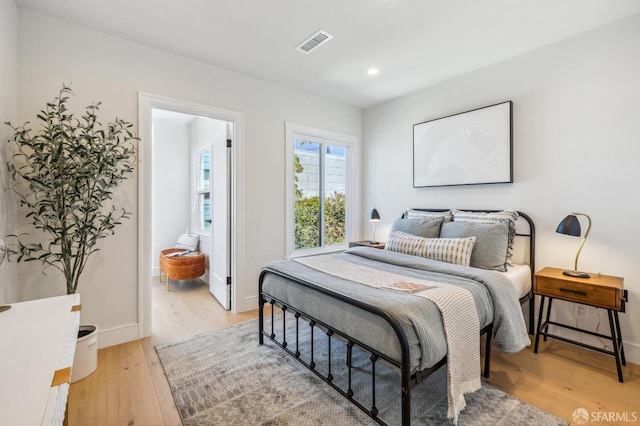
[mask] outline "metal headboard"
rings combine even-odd
[[[529,300],[529,334],[534,334],[534,309],[535,309],[533,293],[533,284],[535,269],[535,226],[530,216],[523,212],[517,211],[519,217],[516,226],[516,237],[521,237],[528,238],[528,247],[529,249],[528,254],[529,262],[527,262],[531,270],[531,288],[527,295],[526,295],[520,299],[521,304]],[[478,213],[484,212],[493,213],[503,211],[503,209],[458,209],[460,210]],[[412,208],[412,210],[431,212],[446,212],[453,209],[427,208]],[[522,230],[522,226],[518,226],[520,218],[523,218],[526,222],[528,229]],[[404,219],[404,212],[402,216]]]

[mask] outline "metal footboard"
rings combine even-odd
[[[446,357],[428,369],[412,374],[410,369],[409,346],[406,336],[400,325],[395,319],[376,307],[337,292],[313,284],[300,278],[269,270],[262,270],[259,281],[259,343],[264,345],[264,337],[267,337],[346,398],[352,403],[378,423],[384,425],[384,421],[378,417],[378,408],[376,402],[376,365],[381,360],[400,369],[401,412],[402,425],[410,425],[411,409],[411,389],[446,363]],[[391,327],[397,336],[401,355],[399,362],[361,342],[324,322],[277,298],[263,292],[263,282],[267,273],[278,275],[303,286],[325,294],[383,318]],[[352,354],[355,347],[368,353],[371,367],[371,407],[366,407],[356,399],[352,386]],[[347,388],[343,389],[335,383],[332,371],[331,347],[333,335],[341,337],[346,347]],[[327,336],[328,356],[326,373],[319,371],[316,367],[314,348],[314,335],[317,331]],[[301,357],[299,334],[301,317],[308,324],[311,333],[309,362]],[[486,334],[485,351],[484,377],[489,378],[492,328],[491,324],[481,329],[481,334]],[[276,338],[276,321],[274,306],[282,310],[282,342]],[[287,341],[287,318],[292,314],[295,319],[295,342]],[[271,330],[265,330],[264,311],[265,303],[271,305]]]
[[[401,383],[401,395],[402,425],[410,425],[410,409],[411,380],[409,354],[409,345],[405,334],[398,322],[380,309],[339,293],[315,285],[304,280],[272,271],[262,270],[259,281],[259,342],[262,346],[265,335],[275,343],[299,361],[373,419],[380,424],[386,424],[377,417],[378,413],[375,402],[375,364],[379,359],[383,359],[400,369]],[[300,310],[290,306],[284,302],[264,293],[262,289],[264,278],[267,273],[273,273],[284,277],[306,287],[318,291],[383,318],[392,328],[397,336],[400,347],[401,357],[400,363],[330,326],[317,318],[313,318]],[[350,376],[352,367],[350,364],[353,347],[357,346],[371,354],[373,387],[372,392],[372,408],[365,407],[354,398],[353,391],[350,387],[351,378],[349,377],[349,389],[345,390],[336,385],[330,372],[327,376],[316,370],[313,358],[313,334],[311,340],[311,361],[308,363],[301,359],[298,344],[298,326],[300,317],[306,318],[311,326],[312,333],[317,324],[327,330],[329,342],[332,334],[337,334],[347,341],[347,367]],[[283,331],[286,326],[286,316],[288,311],[292,311],[296,319],[296,351],[290,350],[288,341],[278,342],[275,338],[274,327],[275,327],[273,305],[280,307],[283,311]],[[264,331],[264,303],[271,303],[271,332]],[[332,364],[329,357],[328,365]],[[287,334],[283,332],[284,340]]]

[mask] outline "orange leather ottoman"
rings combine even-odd
[[[160,255],[160,282],[162,277],[162,272],[164,272],[167,278],[167,291],[169,291],[169,279],[180,280],[191,279],[195,279],[204,275],[206,270],[205,255],[198,253],[190,253],[186,255],[179,256],[166,256],[172,253],[185,251],[186,250],[174,248],[163,250]]]

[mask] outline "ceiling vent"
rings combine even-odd
[[[296,49],[307,54],[311,53],[312,51],[328,41],[334,37],[325,31],[320,30],[310,36],[297,46]]]

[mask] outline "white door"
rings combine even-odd
[[[212,181],[211,187],[212,207],[212,251],[210,259],[210,291],[225,309],[229,310],[231,300],[230,255],[230,207],[231,203],[230,196],[230,155],[231,149],[225,138],[219,138],[213,143],[212,152],[212,169],[211,173]]]

